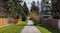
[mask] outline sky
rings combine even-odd
[[[37,1],[41,2],[41,0],[24,0],[22,1],[26,2],[29,9],[30,11],[32,1],[35,1],[37,4]]]

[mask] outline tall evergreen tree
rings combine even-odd
[[[37,13],[39,13],[39,9],[37,5],[36,7],[36,3],[33,1],[31,5],[32,5],[31,8],[31,12],[34,11]]]
[[[29,11],[27,5],[25,1],[23,5],[23,9],[22,14],[23,12],[22,17],[22,21],[25,21],[27,16],[28,16]]]
[[[21,10],[21,3],[20,5],[21,1],[19,0],[7,0],[9,1],[5,0],[6,1],[2,0],[5,2],[5,7],[8,14],[10,16],[14,18],[19,17]]]
[[[23,7],[23,12],[26,14],[24,15],[28,15],[29,12],[26,2],[24,2]]]
[[[52,17],[55,19],[60,19],[60,0],[52,0],[52,9],[51,14],[52,12]]]
[[[19,18],[21,15],[22,8],[21,4],[22,0],[21,1],[19,0],[13,0],[14,4],[14,8],[16,13],[16,17]]]

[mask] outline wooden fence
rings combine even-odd
[[[0,28],[4,27],[9,25],[9,18],[0,18]],[[14,24],[18,24],[16,23],[23,21],[20,19],[14,19],[12,23]]]
[[[3,27],[8,26],[8,18],[0,18],[0,28]]]
[[[46,26],[53,28],[58,29],[58,19],[52,19],[54,20],[42,18],[40,20],[41,25]]]

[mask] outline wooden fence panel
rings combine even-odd
[[[0,27],[3,27],[8,26],[8,18],[0,18]]]
[[[45,18],[42,18],[40,19],[41,25],[46,26],[53,28],[58,29],[58,19],[48,20],[49,19],[45,20]]]

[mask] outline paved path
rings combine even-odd
[[[20,32],[23,33],[42,33],[34,26],[33,25],[32,20],[28,20],[28,23],[26,27],[25,25],[25,28]]]

